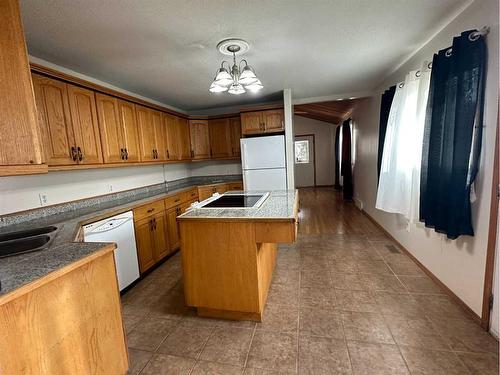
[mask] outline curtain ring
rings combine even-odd
[[[452,54],[452,48],[449,48],[445,53],[445,55],[446,57],[450,57]]]
[[[475,31],[471,33],[470,33],[468,37],[469,40],[472,41],[476,41],[481,37],[481,33],[479,31]]]
[[[420,77],[421,75],[421,71],[419,70],[417,70],[415,74],[416,77]]]
[[[432,62],[429,62],[427,65],[428,69],[432,69]]]
[[[398,88],[403,88],[404,86],[404,82],[401,82],[398,86],[400,87]]]

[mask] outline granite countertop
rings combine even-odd
[[[22,222],[0,227],[0,233],[6,233],[54,225],[59,228],[55,237],[48,248],[38,251],[8,257],[0,258],[0,297],[41,278],[52,272],[60,269],[84,258],[100,250],[110,243],[94,243],[76,242],[76,237],[82,224],[88,223],[125,212],[137,207],[204,184],[205,183],[196,183],[175,188],[156,190],[148,192],[145,198],[143,192],[138,200],[138,196],[129,195],[114,202],[108,202],[88,207],[82,201],[81,208],[61,213],[53,214]],[[204,181],[208,184],[221,182],[219,181]],[[52,208],[48,207],[47,212]]]
[[[298,194],[298,190],[284,190],[282,191],[272,191],[260,207],[256,208],[192,208],[188,211],[178,217],[180,220],[197,219],[218,219],[222,220],[226,219],[231,220],[288,220],[292,221],[295,220],[296,211],[298,207],[296,207]],[[249,194],[256,193],[265,193],[268,191],[244,191]],[[224,194],[241,194],[241,192],[228,192]]]

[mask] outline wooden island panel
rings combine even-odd
[[[23,293],[17,292],[15,297],[0,304],[0,373],[5,375],[30,374],[85,374],[124,375],[128,368],[128,356],[121,314],[121,308],[112,247],[108,251],[76,267],[70,264],[71,271],[56,271],[60,276],[50,274],[36,283],[35,287],[26,286],[27,292]]]
[[[276,261],[277,243],[291,243],[295,241],[295,221],[265,221],[214,219],[180,220],[180,225],[185,298],[187,305],[197,307],[198,315],[203,316],[239,320],[250,320],[261,321],[264,308]],[[269,236],[271,228],[288,235]]]

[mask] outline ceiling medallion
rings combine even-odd
[[[236,55],[241,55],[249,50],[249,45],[246,41],[239,39],[225,39],[218,44],[217,48],[222,54],[232,56],[233,58],[233,64],[231,68],[229,61],[224,60],[216,73],[213,81],[209,89],[211,93],[227,92],[234,95],[244,94],[247,90],[251,92],[257,92],[263,88],[262,82],[258,79],[253,68],[243,58],[237,65],[236,60]],[[225,68],[224,64],[228,65]]]

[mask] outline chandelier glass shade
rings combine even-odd
[[[242,59],[238,65],[236,62],[236,57],[234,52],[233,55],[233,64],[231,67],[228,61],[222,61],[220,68],[217,71],[213,80],[210,86],[209,91],[213,93],[226,92],[226,90],[229,94],[238,95],[242,94],[247,91],[254,92],[260,91],[263,87],[261,82],[257,77],[253,68],[249,65],[245,59]]]

